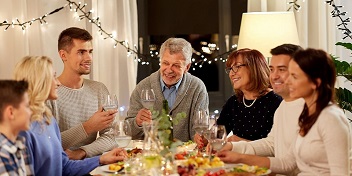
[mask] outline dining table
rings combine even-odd
[[[111,170],[109,170],[109,165],[103,165],[101,166],[100,166],[91,171],[89,174],[93,176],[120,176],[127,175],[123,168],[121,171],[115,172]],[[131,140],[127,147],[124,148],[127,150],[131,150],[135,148],[139,148],[142,149],[143,147],[143,140]],[[237,166],[242,165],[240,164],[226,164],[226,163],[221,167],[208,169],[208,171],[212,171],[213,172],[217,171],[221,169],[228,170]],[[181,165],[182,161],[183,160],[174,160],[177,162],[173,163],[178,166]],[[173,174],[168,174],[171,176],[179,176],[178,172]],[[142,171],[142,173],[140,174],[137,175],[140,176],[147,174]],[[270,170],[268,170],[268,172],[262,175],[266,175],[270,174]]]

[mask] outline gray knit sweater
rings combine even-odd
[[[109,93],[107,87],[102,83],[91,80],[84,79],[83,86],[79,89],[72,89],[62,85],[58,89],[58,100],[47,102],[57,120],[61,132],[62,144],[63,148],[65,149],[69,148],[73,150],[79,148],[83,149],[87,153],[87,157],[98,155],[113,148],[115,145],[113,137],[106,133],[110,130],[108,128],[99,132],[100,136],[97,139],[97,133],[93,133],[88,136],[83,127],[82,123],[88,120],[98,109],[102,105],[104,98]]]
[[[209,100],[208,94],[205,86],[203,82],[198,78],[186,72],[183,77],[182,81],[178,89],[175,102],[173,106],[170,110],[170,114],[173,118],[177,113],[185,112],[187,117],[183,119],[176,125],[174,125],[174,137],[182,141],[187,141],[192,139],[195,133],[195,132],[192,128],[193,117],[196,111],[202,109],[208,110]],[[136,123],[135,118],[139,110],[143,108],[140,99],[142,89],[151,88],[154,90],[156,97],[156,101],[154,105],[154,109],[161,112],[162,106],[162,101],[165,99],[162,92],[160,82],[160,71],[158,71],[153,73],[149,76],[138,83],[132,94],[130,98],[130,107],[128,111],[126,120],[130,121],[133,127],[132,128],[133,139],[143,139],[144,135],[142,127],[139,127]]]

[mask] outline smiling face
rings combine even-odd
[[[236,71],[238,72],[234,72],[232,69],[229,73],[229,77],[234,89],[239,90],[240,90],[243,92],[246,90],[250,83],[249,68],[248,70],[247,66],[242,66]],[[241,55],[238,55],[238,57],[234,59],[232,63],[231,62],[231,67],[240,65],[245,64]]]
[[[165,50],[161,60],[160,72],[162,79],[167,87],[171,87],[171,86],[176,84],[183,76],[183,74],[187,72],[190,67],[190,63],[186,65],[185,59],[182,53],[178,53],[170,54],[169,50]]]
[[[93,50],[91,41],[86,41],[77,39],[73,39],[73,46],[69,52],[64,50],[60,50],[60,56],[64,62],[65,68],[65,70],[69,70],[71,72],[80,76],[80,75],[84,75],[89,74],[91,70],[92,58],[92,54]]]
[[[289,64],[289,71],[290,75],[288,79],[287,80],[287,84],[289,88],[289,92],[291,97],[294,98],[300,98],[300,97],[304,98],[306,102],[314,102],[314,91],[316,90],[317,86],[311,81],[294,60],[291,60]]]
[[[285,82],[287,79],[289,75],[288,66],[291,59],[292,58],[288,55],[282,54],[278,55],[273,55],[270,61],[270,66],[269,64],[270,72],[270,82],[275,92],[276,93],[283,97],[285,99],[289,99],[289,90],[287,85]]]
[[[26,92],[23,96],[21,103],[19,104],[17,108],[12,108],[14,109],[13,113],[14,117],[12,122],[14,126],[14,129],[18,129],[20,131],[25,130],[29,130],[30,126],[30,119],[32,112],[29,106],[29,100],[28,95]]]

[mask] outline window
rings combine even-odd
[[[226,65],[216,56],[227,51],[229,46],[226,46],[225,35],[228,39],[227,41],[230,45],[237,42],[235,35],[238,35],[242,13],[247,11],[247,0],[188,0],[137,0],[138,10],[138,16],[139,36],[143,44],[143,53],[147,54],[152,50],[159,51],[161,44],[167,39],[171,37],[177,37],[184,38],[191,43],[193,48],[200,53],[193,54],[194,62],[189,72],[203,80],[208,90],[210,101],[209,110],[220,109],[224,103],[233,93],[232,87],[227,76],[224,71]],[[149,58],[150,65],[143,65],[139,64],[138,69],[138,82],[159,69],[159,60],[155,58]]]

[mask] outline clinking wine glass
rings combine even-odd
[[[204,146],[206,146],[206,144],[207,140],[204,137],[204,132],[206,132],[209,128],[209,116],[206,110],[201,110],[197,111],[195,116],[194,119],[193,124],[193,128],[196,132],[197,133],[201,136],[204,142]]]
[[[227,135],[225,126],[223,125],[219,125],[215,124],[210,128],[209,141],[211,148],[211,150],[209,151],[215,150],[217,152],[221,150],[226,143],[226,139]]]
[[[103,111],[116,110],[118,109],[118,103],[117,96],[115,95],[107,95],[104,100],[103,107],[102,105]],[[110,129],[109,133],[112,133],[113,131],[113,129],[111,128]],[[116,116],[114,114],[114,121],[116,120]],[[112,126],[114,122],[112,122],[110,126],[111,127],[113,127]]]
[[[112,110],[116,110],[118,108],[118,104],[117,97],[116,95],[107,95],[105,98],[103,106],[103,110],[105,111]]]
[[[113,133],[115,141],[119,147],[123,148],[128,146],[132,138],[131,135],[132,135],[130,123],[127,121],[117,121],[113,127],[114,133]]]
[[[153,90],[154,89],[143,89],[141,93],[141,102],[144,108],[146,108],[150,110],[153,108],[156,98],[155,99],[155,94]]]

